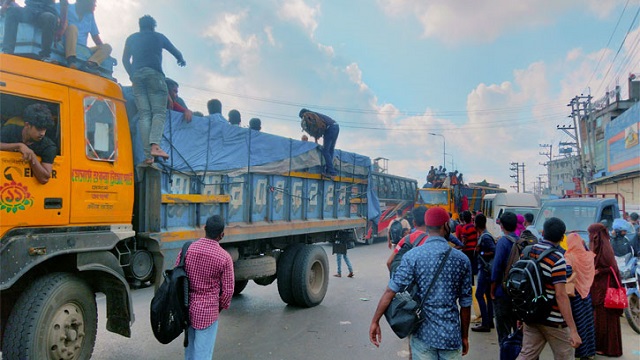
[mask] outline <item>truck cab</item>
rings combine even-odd
[[[551,217],[555,217],[559,218],[565,222],[567,233],[576,232],[589,244],[587,229],[591,224],[599,222],[605,224],[610,230],[614,219],[621,217],[621,210],[624,211],[624,198],[618,194],[592,194],[587,196],[577,197],[570,197],[546,201],[541,208],[535,220],[535,228],[542,234],[543,225],[546,220]]]
[[[131,156],[131,143],[124,102],[119,84],[105,78],[23,57],[0,54],[0,115],[3,127],[24,125],[22,115],[24,108],[30,104],[39,103],[46,105],[54,116],[55,126],[45,133],[58,147],[50,180],[43,185],[34,177],[28,162],[23,161],[21,152],[0,151],[1,178],[0,183],[0,253],[2,264],[0,279],[0,295],[2,299],[2,350],[7,358],[23,358],[24,341],[38,348],[50,347],[50,354],[37,353],[27,354],[29,358],[63,358],[62,354],[73,354],[73,358],[89,358],[95,341],[97,312],[94,293],[102,292],[106,295],[108,304],[107,329],[129,337],[133,314],[128,283],[115,245],[134,236],[131,220],[134,198],[133,163]],[[39,328],[24,338],[8,335],[23,328]],[[43,321],[51,325],[42,327]]]

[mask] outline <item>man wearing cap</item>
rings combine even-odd
[[[422,307],[426,319],[411,336],[411,351],[414,359],[460,359],[469,352],[468,332],[470,321],[470,308],[472,303],[471,266],[469,259],[459,250],[453,248],[441,272]],[[379,302],[371,323],[369,334],[371,343],[378,347],[381,341],[381,330],[379,321],[395,295],[414,281],[418,286],[418,296],[424,297],[428,286],[435,275],[436,271],[446,252],[450,247],[445,239],[451,230],[449,226],[449,216],[445,210],[439,207],[429,208],[425,215],[425,224],[429,236],[424,245],[415,248],[406,253],[402,258],[401,264],[393,275]]]

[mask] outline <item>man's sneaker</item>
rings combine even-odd
[[[88,60],[80,69],[81,70],[95,75],[99,75],[100,73],[99,65],[93,62],[89,62]]]
[[[53,64],[58,64],[58,62],[53,59],[52,58],[48,56],[45,56],[40,58],[40,60],[43,62]]]
[[[471,330],[475,332],[490,332],[490,328],[489,327],[481,326],[483,325],[479,325],[477,326],[473,326]]]
[[[70,68],[75,69],[79,69],[82,65],[75,56],[70,56],[66,59],[67,61],[67,66]]]

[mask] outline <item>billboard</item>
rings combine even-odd
[[[607,146],[607,175],[614,175],[632,170],[640,170],[640,150],[639,139],[640,117],[640,102],[636,104],[612,121],[607,124],[605,130],[605,139]]]

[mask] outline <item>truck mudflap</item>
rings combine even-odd
[[[78,262],[77,267],[79,271],[89,279],[94,292],[101,292],[106,295],[107,309],[107,322],[106,327],[108,331],[116,333],[126,337],[131,337],[131,326],[135,319],[130,289],[123,272],[117,260],[113,254],[107,251],[95,252],[78,254]]]

